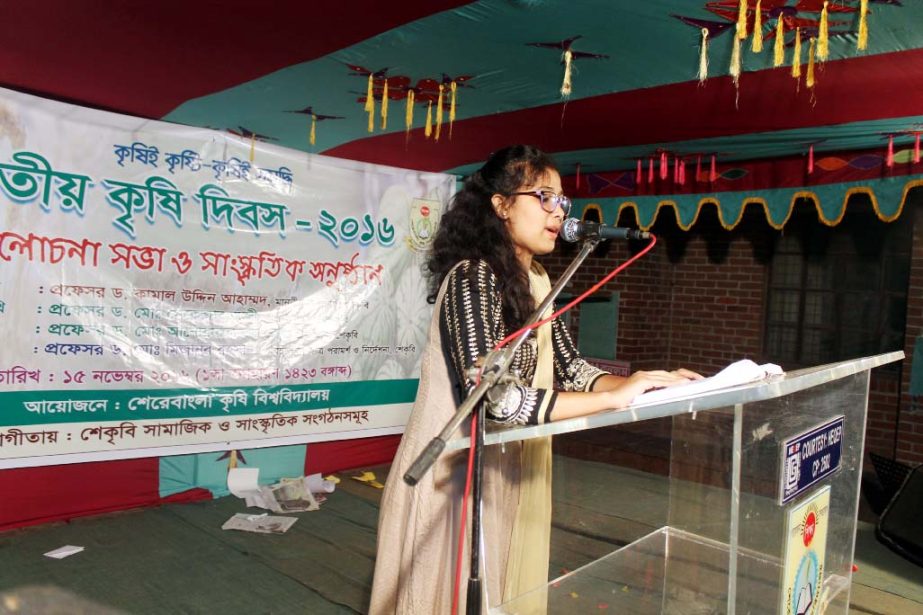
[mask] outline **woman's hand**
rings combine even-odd
[[[610,394],[613,408],[624,408],[631,404],[635,397],[649,390],[670,387],[696,380],[703,378],[700,374],[681,368],[673,371],[658,370],[644,371],[638,371],[622,381],[621,385],[607,392]]]

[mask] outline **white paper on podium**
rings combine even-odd
[[[658,389],[641,394],[633,400],[632,405],[656,403],[698,395],[708,392],[755,382],[774,376],[783,375],[783,370],[777,365],[768,363],[761,366],[748,359],[744,359],[731,364],[713,376],[683,384],[667,388]]]

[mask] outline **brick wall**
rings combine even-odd
[[[660,240],[654,250],[600,290],[605,294],[620,290],[618,358],[630,361],[634,370],[685,366],[709,374],[736,360],[747,357],[762,363],[766,288],[772,240],[779,233],[767,225],[762,210],[749,206],[740,224],[731,231],[723,229],[714,209],[706,206],[691,230],[683,232],[669,216],[661,216],[653,230]],[[867,449],[912,464],[923,463],[923,397],[913,405],[909,397],[910,365],[915,337],[923,333],[923,198],[910,198],[903,214],[914,216],[914,236],[907,316],[906,359],[901,374],[879,370],[872,373],[867,431]],[[573,294],[583,291],[631,255],[628,243],[610,242],[588,258],[566,291]],[[576,247],[565,247],[542,260],[554,281],[576,254]],[[579,325],[579,315],[573,319],[574,331]],[[631,226],[631,218],[619,222]]]

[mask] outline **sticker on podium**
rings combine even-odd
[[[840,467],[844,424],[844,417],[842,415],[784,441],[782,453],[780,488],[780,503],[785,504],[826,477],[832,474]]]
[[[822,588],[824,584],[825,554],[830,514],[830,486],[824,486],[787,511],[784,540],[785,550],[782,592],[779,615],[817,615],[824,612]]]

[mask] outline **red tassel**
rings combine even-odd
[[[575,180],[576,186],[576,190],[580,191],[581,179],[581,165],[578,161],[578,163],[576,163],[576,176]]]
[[[679,183],[679,158],[674,156],[673,177],[673,182],[677,184]]]
[[[642,182],[642,163],[641,159],[637,159],[636,178],[636,186],[640,186]]]
[[[709,182],[714,182],[717,180],[716,163],[716,158],[714,154],[711,156],[710,171],[709,178]]]
[[[814,149],[813,144],[809,148],[808,156],[807,171],[808,174],[812,174],[814,169]]]
[[[915,139],[913,157],[913,163],[916,164],[920,162],[921,154],[921,147],[920,149],[921,141],[921,137],[920,133],[915,133]]]
[[[654,159],[650,157],[648,167],[648,183],[653,185],[654,179]]]
[[[701,181],[701,155],[698,155],[696,159],[696,163],[695,180],[697,182]]]
[[[662,152],[660,159],[660,180],[666,180],[668,173],[668,167],[667,169],[668,163],[667,156],[666,152]]]
[[[685,185],[686,178],[685,169],[685,160],[681,159],[679,165],[679,181],[680,185]]]
[[[889,168],[893,167],[894,161],[893,136],[894,135],[889,135],[888,150],[887,148],[886,166]]]

